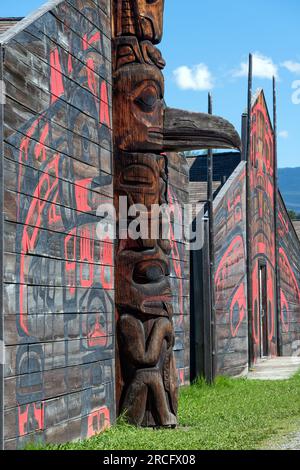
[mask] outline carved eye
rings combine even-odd
[[[155,263],[145,264],[141,263],[140,265],[136,266],[134,270],[133,277],[134,282],[138,283],[139,284],[146,284],[155,283],[160,281],[165,277],[165,273],[163,267],[159,263]]]
[[[142,91],[135,100],[135,101],[142,110],[146,112],[150,112],[153,111],[159,98],[158,92],[154,86],[149,86],[145,88]]]
[[[149,4],[153,4],[157,2],[157,0],[146,0],[146,3]]]

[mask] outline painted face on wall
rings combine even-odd
[[[162,73],[155,67],[144,65],[136,65],[135,67],[125,66],[118,71],[115,78],[115,105],[114,118],[115,126],[119,131],[116,138],[118,149],[130,152],[161,152],[163,144],[164,104],[163,98],[164,92],[164,81]]]

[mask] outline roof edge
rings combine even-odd
[[[228,151],[221,150],[219,151],[213,150],[213,152],[214,156],[229,155],[236,155],[240,154],[241,156],[241,152],[238,150],[231,149],[233,150],[228,149]],[[206,153],[201,154],[197,155],[191,155],[183,156],[187,159],[195,158],[196,159],[207,158],[207,150]],[[181,153],[183,152],[178,152]]]
[[[0,45],[4,45],[10,41],[17,34],[21,32],[29,26],[35,21],[55,7],[66,0],[49,0],[49,1],[25,17],[21,19],[18,23],[10,28],[2,34],[0,34]]]
[[[218,193],[213,202],[213,206],[215,210],[222,201],[225,195],[230,188],[233,182],[241,173],[246,167],[246,163],[245,161],[241,161],[237,167],[235,169],[222,187],[221,189]]]
[[[23,15],[22,17],[0,17],[0,22],[3,21],[20,21],[24,19]]]

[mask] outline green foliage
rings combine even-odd
[[[293,220],[300,220],[300,214],[295,212],[294,210],[288,210],[288,213],[292,221]]]
[[[180,395],[179,418],[179,427],[175,430],[157,430],[136,428],[127,424],[124,417],[120,418],[117,424],[103,433],[89,440],[61,445],[48,446],[47,449],[70,450],[178,450],[215,449],[256,449],[267,439],[273,436],[278,435],[300,421],[300,373],[289,380],[281,381],[250,381],[245,378],[238,379],[218,378],[215,384],[210,386],[202,379],[198,379],[194,385],[182,389]]]

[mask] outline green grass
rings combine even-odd
[[[254,449],[260,447],[262,443],[273,436],[277,436],[291,429],[296,423],[300,424],[300,373],[289,380],[283,381],[250,381],[243,379],[218,378],[214,386],[208,386],[201,380],[191,387],[183,388],[180,395],[179,418],[179,427],[175,430],[164,430],[138,429],[127,424],[123,420],[105,432],[89,440],[61,445],[51,445],[46,449],[59,450],[177,450],[220,449]]]

